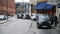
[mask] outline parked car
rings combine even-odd
[[[23,18],[23,15],[21,14],[17,14],[17,18]]]
[[[27,14],[23,14],[23,19],[25,19],[26,15]]]
[[[0,20],[6,20],[6,16],[4,15],[0,15]]]
[[[36,21],[36,14],[34,13],[31,14],[31,19],[35,21]]]
[[[28,13],[26,13],[25,18],[26,19],[31,19],[31,15]]]
[[[37,15],[37,21],[36,19],[38,27],[39,28],[49,28],[50,30],[51,26],[51,25],[49,21],[49,16],[47,15],[39,15],[41,14]]]

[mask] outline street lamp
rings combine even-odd
[[[8,0],[6,0],[7,2],[7,21],[8,19]]]

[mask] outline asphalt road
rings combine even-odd
[[[33,21],[32,22],[32,26],[30,30],[30,32],[33,32],[33,34],[60,34],[60,29],[57,27],[60,27],[60,26],[56,27],[52,27],[51,29],[38,29],[37,27],[37,23]]]
[[[36,22],[34,21],[29,20],[25,19],[17,19],[16,16],[13,18],[13,22],[9,22],[5,24],[1,25],[0,26],[0,34],[60,34],[60,29],[59,28],[55,29],[38,29],[37,26]],[[12,18],[11,17],[11,19],[12,19]]]
[[[10,22],[9,24],[5,24],[1,26],[0,27],[0,34],[20,34],[25,33],[29,31],[30,26],[31,22],[30,24],[31,20],[29,20],[17,19],[16,21],[12,23]]]

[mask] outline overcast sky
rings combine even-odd
[[[23,2],[21,1],[25,2],[29,2],[29,0],[15,0],[15,2]]]

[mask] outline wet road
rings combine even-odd
[[[12,19],[16,21],[12,22],[2,25],[0,25],[0,34],[60,34],[60,29],[59,28],[55,29],[38,29],[37,26],[36,22],[29,20],[22,19],[18,19],[14,18],[15,19]]]

